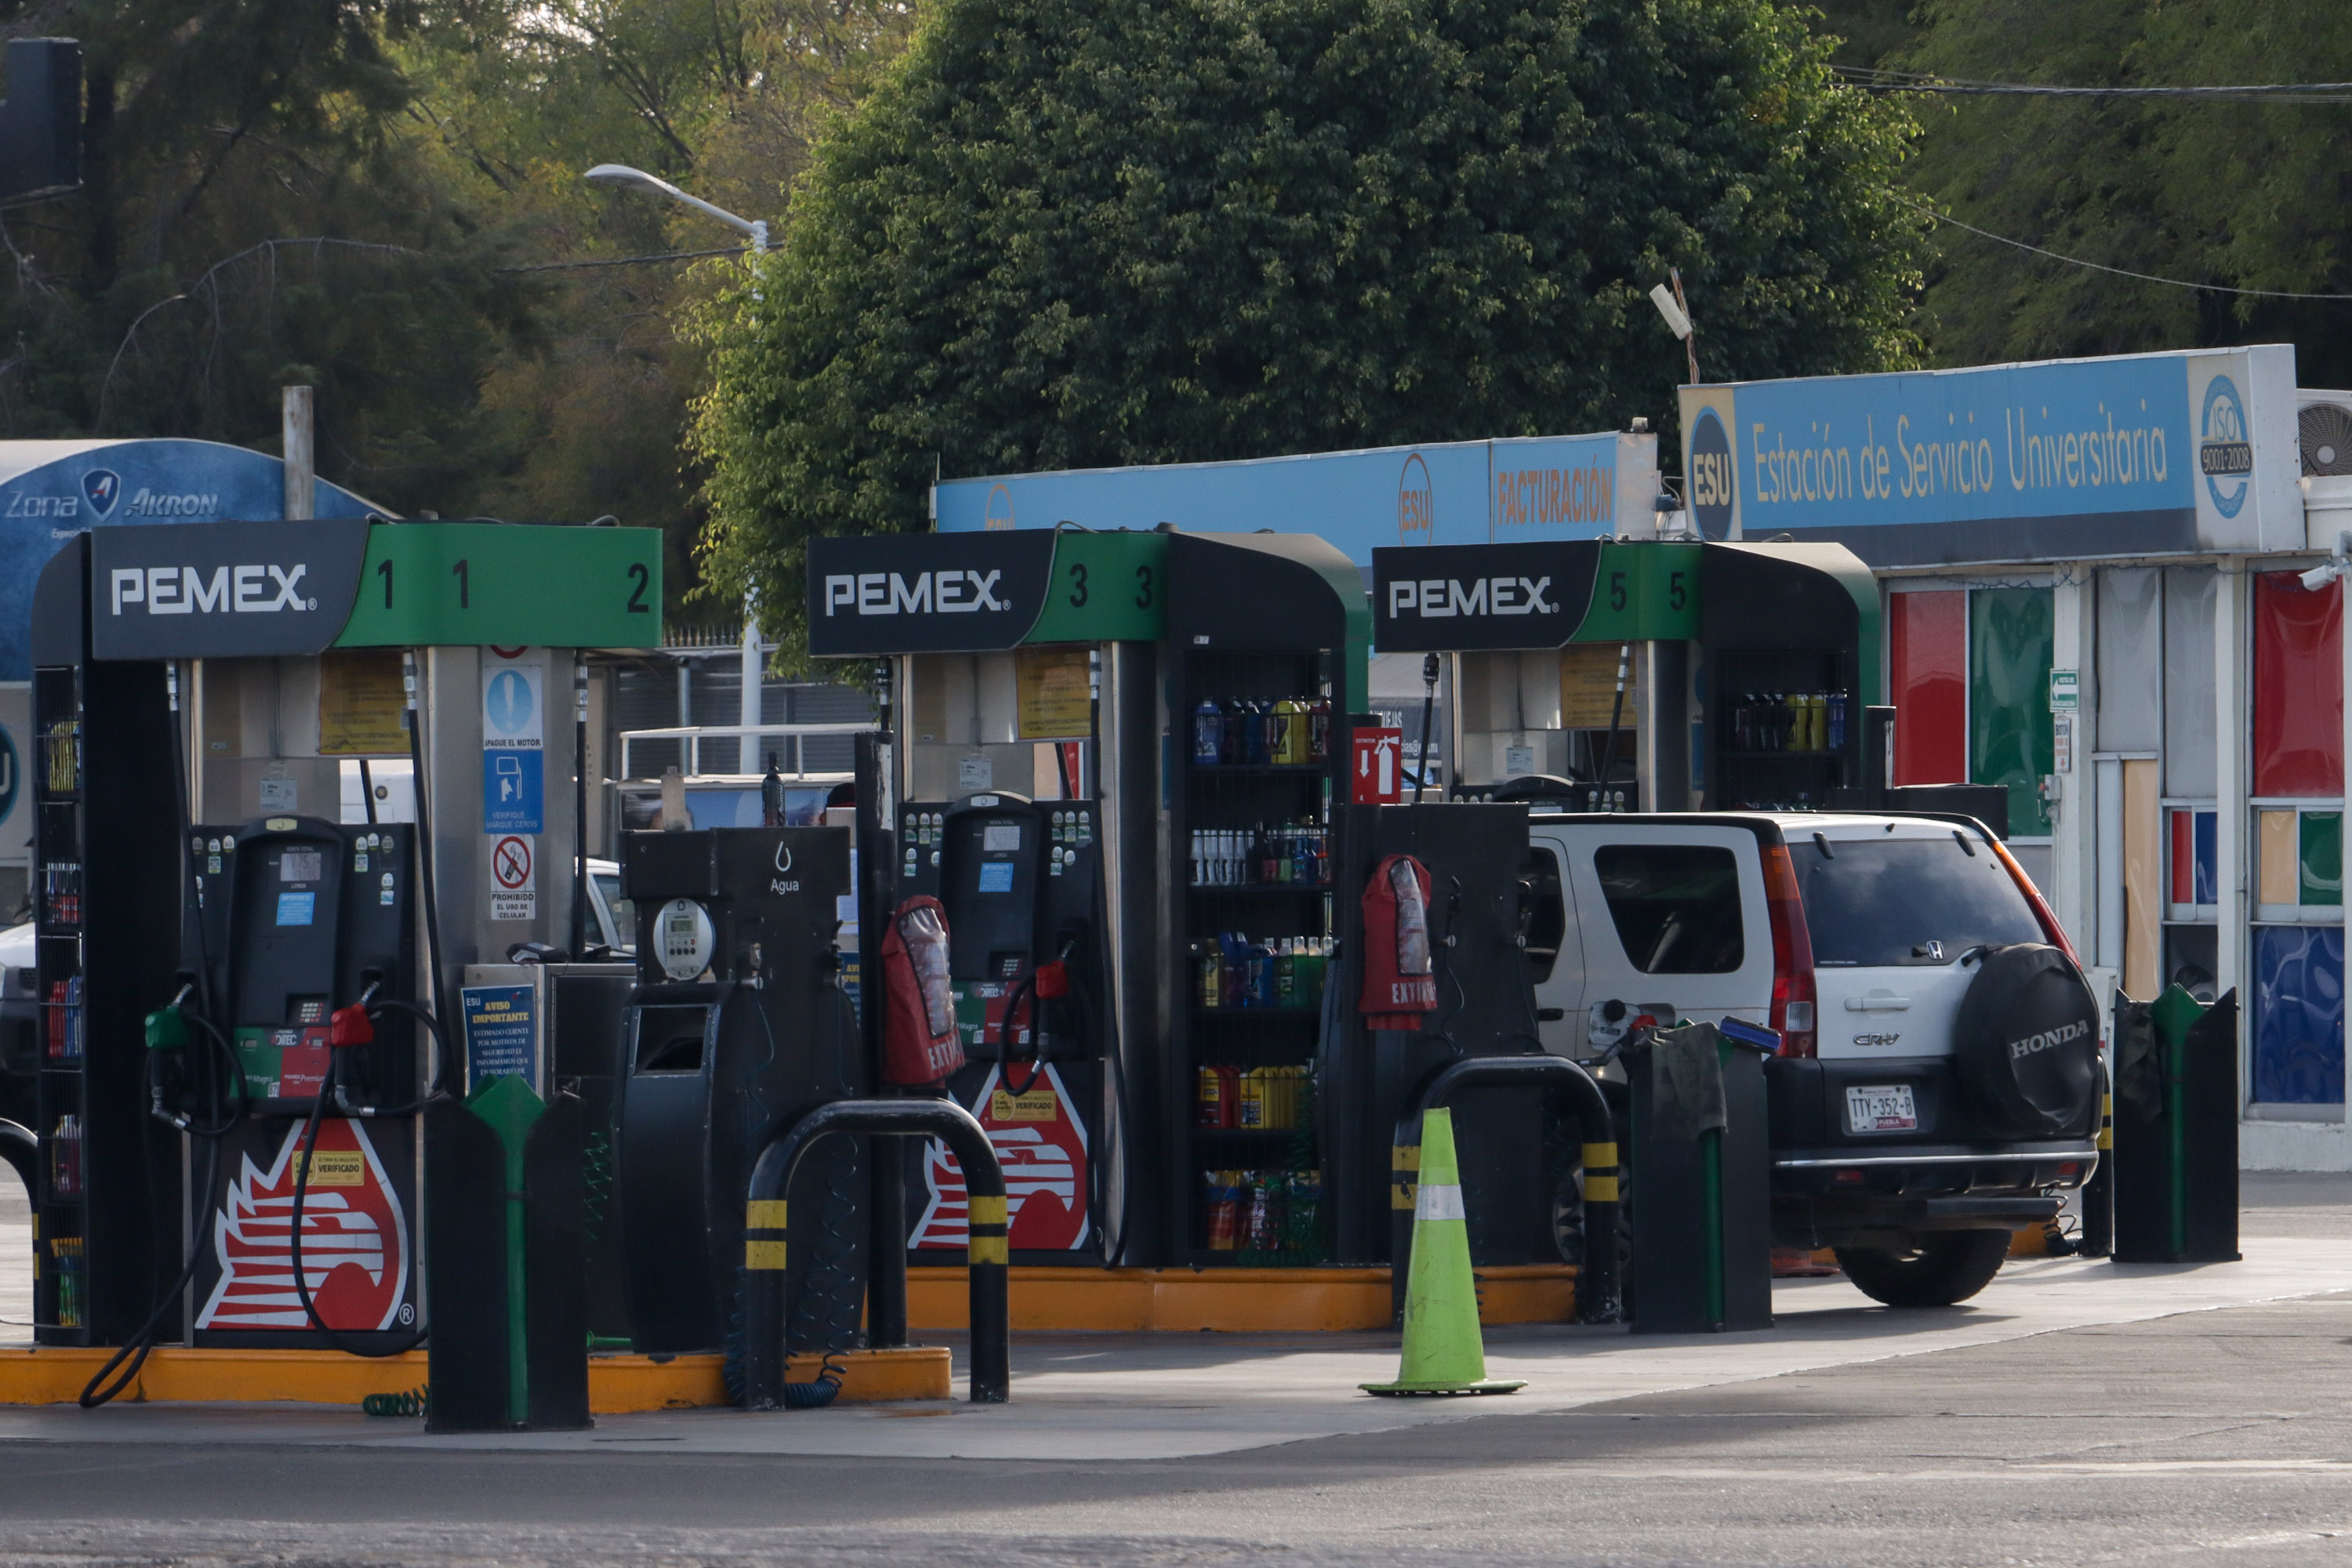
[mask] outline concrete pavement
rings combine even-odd
[[[1400,1404],[1333,1391],[1392,1364],[1372,1335],[1341,1344],[1222,1336],[1021,1336],[1013,1405],[988,1412],[937,1406],[754,1417],[722,1412],[614,1418],[576,1437],[447,1442],[344,1413],[144,1409],[15,1412],[0,1426],[0,1552],[9,1563],[1504,1563],[1936,1564],[2217,1561],[2254,1565],[2352,1559],[2352,1295],[2345,1242],[2352,1181],[2250,1182],[2246,1265],[2136,1271],[2068,1261],[2013,1266],[1975,1305],[1942,1313],[1895,1313],[1867,1306],[1841,1281],[1788,1282],[1775,1334],[1653,1342],[1574,1330],[1507,1331],[1490,1341],[1496,1365],[1534,1384],[1512,1399]]]

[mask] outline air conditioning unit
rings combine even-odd
[[[2352,475],[2352,392],[2298,388],[2298,438],[2302,474],[2308,476]]]
[[[2298,438],[2306,548],[2332,552],[2342,534],[2352,531],[2352,392],[2298,388]]]

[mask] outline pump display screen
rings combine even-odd
[[[290,883],[314,882],[322,879],[323,852],[317,848],[289,848],[284,851],[279,863],[279,880]],[[307,919],[299,923],[310,923]],[[280,923],[290,923],[281,919]]]
[[[317,894],[313,891],[280,892],[278,900],[276,924],[281,927],[311,925],[314,921]]]
[[[990,824],[983,826],[983,852],[1018,852],[1021,842],[1021,830],[1019,823],[1008,824]]]
[[[1011,861],[982,862],[980,867],[976,890],[984,893],[1010,893],[1013,889],[1013,865]]]

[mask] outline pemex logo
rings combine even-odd
[[[1047,1065],[1024,1092],[1014,1095],[1004,1089],[1000,1069],[992,1068],[971,1107],[995,1148],[1006,1183],[1010,1248],[1066,1251],[1082,1247],[1089,1237],[1087,1148],[1085,1130],[1070,1112],[1068,1097],[1056,1069]],[[969,1240],[968,1192],[961,1165],[941,1142],[928,1141],[924,1166],[926,1205],[909,1242],[913,1248],[963,1248]]]
[[[2231,378],[2217,374],[2209,382],[2202,406],[2199,462],[2213,505],[2224,518],[2235,518],[2245,501],[2253,460],[2242,400]]]
[[[411,1263],[407,1226],[383,1167],[361,1123],[337,1119],[322,1122],[313,1171],[304,1192],[302,1244],[304,1277],[321,1320],[331,1328],[350,1331],[388,1330],[413,1320],[414,1310],[404,1301]],[[290,1222],[304,1124],[293,1122],[267,1173],[246,1156],[212,1225],[221,1277],[196,1320],[200,1329],[305,1330],[310,1325],[293,1284]]]

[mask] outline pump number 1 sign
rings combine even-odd
[[[491,835],[533,835],[544,832],[544,658],[519,649],[511,658],[486,649],[482,663],[483,831]]]

